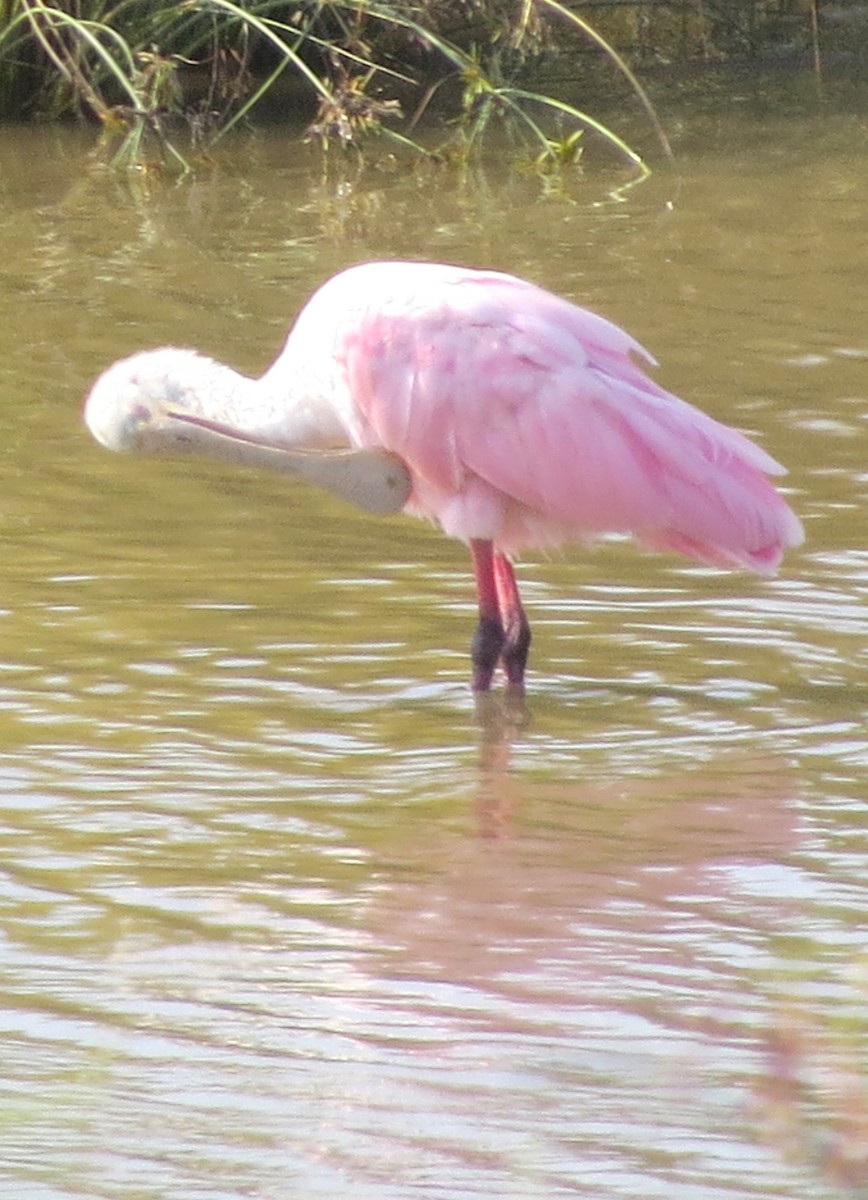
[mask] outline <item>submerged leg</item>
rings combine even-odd
[[[499,551],[495,551],[493,557],[494,571],[501,625],[504,632],[504,641],[501,657],[508,685],[523,688],[525,670],[531,641],[531,629],[520,596],[512,562]]]
[[[488,690],[506,640],[506,636],[501,618],[497,583],[495,575],[495,553],[491,541],[473,538],[470,543],[479,608],[479,622],[471,644],[471,654],[473,666],[472,690],[479,692]]]

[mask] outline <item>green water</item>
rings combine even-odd
[[[865,127],[854,118],[828,116],[763,126],[730,110],[716,137],[680,147],[678,171],[627,189],[615,168],[594,164],[559,196],[543,196],[538,181],[490,166],[464,176],[371,166],[348,181],[280,131],[225,147],[214,170],[185,181],[116,180],[92,165],[85,135],[36,129],[0,133],[2,314],[0,687],[1,959],[0,1182],[18,1200],[216,1200],[366,1197],[816,1198],[862,1195],[865,1185],[866,889],[868,546]],[[219,465],[130,460],[101,451],[80,426],[80,399],[104,365],[134,350],[166,343],[195,346],[255,374],[276,354],[293,313],[317,283],[348,262],[394,255],[495,266],[531,277],[618,320],[656,353],[665,385],[750,433],[792,469],[787,485],[808,537],[772,583],[637,554],[624,545],[521,564],[522,585],[535,632],[526,709],[474,702],[466,686],[474,601],[465,550],[418,522],[367,518],[283,478],[236,473]]]

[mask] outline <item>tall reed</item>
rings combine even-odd
[[[580,34],[598,46],[644,107],[666,155],[668,145],[650,102],[623,57],[587,22],[556,0],[493,0],[473,6],[477,25],[462,31],[459,19],[469,6],[424,0],[414,4],[359,0],[289,4],[275,0],[55,0],[0,0],[0,112],[6,115],[77,116],[100,122],[114,162],[123,165],[161,161],[186,170],[199,151],[214,144],[292,77],[309,107],[307,130],[310,138],[359,153],[377,136],[426,154],[468,157],[478,150],[494,126],[508,129],[517,147],[542,171],[560,171],[580,159],[583,131],[592,131],[640,174],[648,170],[640,154],[598,118],[530,80],[557,51],[565,30]],[[446,137],[420,140],[421,119],[434,105],[449,118]]]

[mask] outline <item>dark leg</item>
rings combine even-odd
[[[508,684],[523,689],[524,676],[531,640],[531,630],[520,596],[512,562],[502,553],[495,551],[493,557],[494,571],[500,617],[505,639],[501,653],[502,661]]]
[[[470,543],[479,607],[479,622],[471,644],[471,653],[473,665],[473,690],[479,692],[488,690],[503,649],[506,637],[500,614],[497,583],[495,577],[495,554],[491,541],[473,538]]]

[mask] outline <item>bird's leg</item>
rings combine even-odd
[[[523,689],[525,671],[531,640],[531,629],[520,596],[512,562],[502,552],[494,551],[493,562],[501,625],[505,638],[501,653],[501,658],[508,685]]]
[[[487,691],[490,687],[493,675],[501,655],[506,639],[501,617],[497,583],[495,575],[495,554],[491,540],[472,539],[470,543],[479,607],[479,622],[471,643],[471,654],[473,666],[473,690],[479,692]]]

